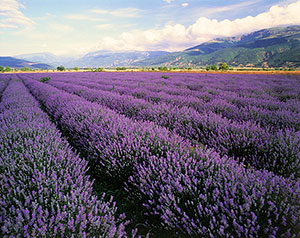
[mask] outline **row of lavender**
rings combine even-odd
[[[1,100],[2,94],[6,88],[10,80],[11,75],[10,77],[10,75],[5,75],[1,77],[0,84],[0,102]]]
[[[153,226],[160,227],[169,230],[175,230],[191,236],[214,237],[262,237],[267,235],[271,237],[296,237],[300,235],[300,203],[300,182],[279,177],[265,171],[261,172],[245,168],[229,158],[221,157],[215,152],[192,145],[187,141],[173,133],[150,122],[135,121],[127,118],[103,106],[87,101],[80,97],[64,92],[49,85],[27,79],[23,76],[26,85],[34,96],[41,102],[47,111],[57,122],[76,148],[86,155],[95,170],[104,172],[119,183],[124,183],[129,196],[146,209],[145,215],[157,221]]]
[[[300,91],[299,82],[299,78],[274,75],[270,76],[262,75],[219,75],[179,74],[167,74],[171,78],[166,79],[162,79],[159,74],[153,75],[146,73],[122,74],[97,73],[93,74],[85,73],[87,74],[60,74],[55,76],[55,79],[62,80],[90,82],[95,82],[107,86],[109,90],[113,87],[124,86],[125,88],[147,90],[154,92],[164,92],[174,96],[179,95],[186,96],[190,96],[202,99],[209,100],[213,99],[219,96],[239,106],[257,106],[273,110],[288,109],[300,111],[300,105],[298,99]],[[289,100],[281,102],[284,97]]]
[[[240,123],[226,119],[217,114],[210,112],[206,112],[200,113],[188,107],[179,107],[163,103],[155,104],[146,101],[142,99],[138,99],[128,95],[121,95],[107,91],[91,89],[87,87],[69,83],[66,83],[50,79],[49,84],[66,91],[80,96],[90,101],[98,103],[135,120],[151,121],[158,125],[165,127],[196,144],[200,143],[212,148],[222,155],[233,157],[247,165],[253,166],[257,169],[266,169],[282,176],[300,178],[300,131],[296,131],[292,129],[277,130],[273,131],[268,127],[263,128],[252,122],[244,121]],[[298,116],[292,119],[299,124]]]
[[[143,87],[136,82],[123,82],[119,80],[109,81],[105,79],[96,79],[92,78],[83,81],[81,78],[65,77],[56,77],[52,80],[57,80],[61,82],[67,82],[86,86],[90,88],[116,92],[120,94],[130,95],[139,98],[156,103],[161,102],[174,105],[181,107],[188,106],[199,112],[210,111],[220,114],[224,117],[241,122],[244,121],[252,121],[258,123],[263,127],[267,126],[282,129],[289,127],[299,130],[300,124],[299,120],[295,120],[300,116],[300,102],[293,100],[293,107],[287,107],[287,103],[282,103],[274,98],[268,97],[267,106],[270,107],[272,103],[279,104],[277,110],[271,110],[268,108],[262,107],[261,100],[263,99],[263,95],[259,94],[249,95],[242,94],[244,100],[244,104],[239,103],[240,99],[239,93],[223,90],[209,89],[209,85],[201,85],[201,91],[196,91],[183,87],[184,88],[173,87],[169,84],[164,84],[164,81],[160,82],[160,87],[154,86]],[[204,84],[201,80],[198,84]],[[220,82],[216,80],[217,84]],[[218,87],[224,86],[223,84]],[[179,93],[181,95],[175,95]]]
[[[187,92],[179,89],[190,89],[192,94],[199,92],[209,91],[215,94],[221,92],[228,94],[259,98],[264,99],[271,99],[284,100],[284,96],[291,101],[299,96],[299,87],[294,87],[297,76],[267,75],[236,75],[230,74],[226,75],[212,74],[199,74],[153,73],[146,73],[132,73],[128,74],[118,73],[89,73],[72,75],[72,78],[79,78],[82,80],[90,80],[91,78],[95,81],[102,81],[102,83],[118,85],[120,83],[129,87],[136,87],[138,86],[156,91],[162,90],[162,85],[167,86],[168,91],[175,94]],[[57,78],[64,78],[69,74],[59,74]],[[174,89],[178,89],[175,92]]]
[[[0,107],[0,184],[0,217],[1,237],[125,237],[124,225],[119,218],[115,218],[116,206],[112,201],[106,203],[102,197],[99,201],[92,193],[92,183],[86,174],[87,168],[87,162],[74,154],[66,141],[62,138],[60,133],[48,119],[47,115],[40,109],[39,105],[26,88],[21,81],[11,80],[3,95]],[[0,79],[1,85],[7,83],[6,79]]]
[[[210,88],[212,83],[210,79],[207,84],[205,79],[198,79],[198,88],[200,84],[201,92],[192,90],[194,82],[196,77],[183,80],[183,79],[174,78],[175,83],[169,79],[164,79],[160,84],[165,83],[165,80],[169,80],[166,86],[157,87],[156,83],[157,79],[147,81],[155,86],[141,87],[140,81],[144,82],[146,79],[129,79],[135,74],[127,74],[127,80],[123,77],[124,82],[119,79],[115,79],[116,76],[111,75],[112,79],[108,80],[106,74],[79,74],[79,76],[75,74],[62,74],[54,76],[53,80],[61,82],[67,82],[87,86],[91,88],[111,91],[144,99],[153,102],[163,102],[181,107],[188,106],[201,113],[204,111],[211,111],[222,115],[222,116],[240,123],[244,121],[251,121],[259,124],[263,127],[269,127],[273,130],[291,128],[299,130],[300,123],[297,119],[300,115],[300,105],[299,100],[293,99],[283,103],[270,96],[265,99],[257,87],[251,88],[250,82],[260,85],[259,81],[263,81],[261,77],[256,79],[250,77],[252,81],[249,82],[244,79],[233,82],[237,83],[246,81],[248,88],[244,85],[242,89],[233,88],[238,92],[220,90],[220,87],[226,87],[220,78],[215,78],[215,84],[218,85],[218,91],[214,88],[213,92]],[[297,86],[297,81],[287,78],[279,79],[275,80],[276,84],[271,79],[265,80],[265,87],[268,82],[271,88],[279,87],[283,82],[288,85],[283,88],[286,90],[290,88],[300,90]],[[253,91],[251,97],[244,94],[240,98],[239,94],[244,93],[245,90]],[[181,81],[188,82],[193,85],[184,85]],[[173,83],[177,87],[170,87]],[[296,85],[290,87],[292,82]],[[229,78],[227,83],[231,84]],[[182,86],[184,88],[177,88]]]
[[[285,109],[276,110],[276,111],[263,108],[258,105],[241,105],[233,103],[237,95],[227,94],[229,93],[220,92],[214,96],[211,92],[206,91],[198,93],[197,97],[189,95],[189,90],[187,89],[186,95],[176,95],[168,94],[169,88],[164,86],[163,87],[168,89],[166,92],[162,91],[156,92],[151,90],[147,90],[139,88],[131,88],[124,85],[117,86],[111,85],[105,85],[97,83],[85,82],[78,80],[78,84],[86,86],[90,88],[116,92],[122,95],[129,95],[152,102],[157,103],[161,102],[182,107],[188,106],[201,113],[207,111],[211,111],[229,119],[240,122],[245,121],[250,121],[258,123],[264,127],[270,126],[276,129],[283,129],[289,127],[293,127],[299,131],[300,126],[300,122],[294,119],[300,116],[300,112],[295,112]]]

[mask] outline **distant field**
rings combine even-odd
[[[66,237],[76,236],[85,237],[134,237],[135,233],[145,236],[149,232],[151,237],[300,237],[300,71],[241,71],[215,72],[193,71],[183,72],[84,72],[0,74],[0,133],[1,137],[0,158],[0,223],[3,235],[9,237],[24,233],[29,237],[55,237],[62,234]]]
[[[300,75],[300,70],[271,70],[266,70],[260,69],[256,70],[250,69],[252,70],[242,69],[237,69],[226,71],[219,70],[217,71],[210,70],[210,71],[196,69],[188,70],[179,70],[181,69],[166,71],[161,71],[157,70],[153,71],[150,69],[128,69],[120,71],[119,70],[109,69],[105,69],[102,71],[107,72],[155,72],[159,73],[159,72],[180,73],[201,73],[208,74],[206,73],[213,74],[269,74],[290,75]],[[61,71],[46,70],[42,71],[37,70],[33,71],[17,71],[13,73],[61,73]],[[68,70],[64,72],[77,73],[89,72],[91,71],[83,70],[79,70],[77,71],[73,70]],[[13,72],[4,72],[10,74]]]

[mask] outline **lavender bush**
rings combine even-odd
[[[164,227],[177,234],[179,230],[181,234],[186,234],[190,237],[299,237],[300,233],[299,198],[300,194],[299,183],[283,179],[267,172],[247,171],[232,161],[222,158],[211,152],[200,151],[196,150],[194,156],[183,158],[173,153],[164,158],[157,158],[153,157],[138,166],[134,174],[129,180],[128,190],[132,196],[142,199],[144,205],[148,210],[148,215],[154,216],[161,220]]]
[[[299,133],[291,129],[285,129],[283,131],[276,131],[272,133],[268,128],[262,128],[254,123],[244,121],[241,123],[224,118],[219,115],[212,112],[208,112],[200,114],[194,110],[187,107],[182,107],[172,106],[163,103],[156,105],[149,102],[129,96],[115,94],[112,92],[93,90],[83,86],[78,86],[60,82],[50,82],[50,84],[83,97],[93,102],[106,106],[131,118],[139,120],[148,120],[167,128],[192,141],[206,145],[213,148],[222,155],[233,157],[242,162],[247,166],[249,165],[259,169],[266,169],[280,175],[288,177],[292,176],[296,177],[300,177],[300,140]],[[283,141],[289,141],[284,150],[278,138],[279,133]],[[274,149],[280,147],[281,153],[274,153]]]
[[[6,88],[9,82],[10,78],[9,79],[8,75],[4,75],[6,76],[2,76],[0,79],[0,99],[1,101],[2,94],[3,92]]]
[[[122,95],[131,95],[135,97],[144,99],[151,102],[157,103],[161,102],[182,107],[191,107],[199,112],[210,111],[220,114],[224,117],[241,122],[244,121],[250,121],[258,123],[263,127],[271,127],[277,129],[293,128],[297,130],[299,129],[300,124],[299,120],[295,120],[300,116],[300,114],[283,108],[281,108],[275,111],[271,111],[264,108],[260,108],[259,105],[245,105],[239,107],[230,102],[232,97],[237,97],[237,95],[228,94],[228,93],[221,92],[216,96],[212,97],[206,91],[198,93],[193,96],[189,94],[190,89],[186,89],[187,92],[183,93],[185,95],[172,95],[167,93],[173,87],[164,87],[167,89],[157,92],[153,91],[155,88],[148,89],[139,87],[135,88],[129,87],[133,85],[125,82],[119,82],[117,86],[112,91],[112,86],[106,83],[108,81],[98,81],[97,83],[80,79],[71,81],[67,78],[63,79],[60,79],[59,82],[64,82],[88,87],[93,89],[116,92]],[[175,88],[175,92],[179,92],[178,88]]]
[[[126,188],[132,198],[136,200],[137,204],[142,204],[147,211],[144,215],[157,221],[153,226],[176,232],[180,231],[183,235],[205,237],[298,237],[300,229],[300,199],[299,180],[287,179],[265,171],[260,172],[252,169],[246,169],[240,164],[229,158],[219,156],[216,152],[195,146],[172,133],[149,122],[133,121],[101,105],[89,102],[77,96],[66,93],[51,86],[32,80],[24,80],[27,86],[33,94],[45,107],[47,111],[56,121],[73,142],[74,146],[82,150],[95,166],[92,168],[102,170],[119,182],[127,182]]]
[[[0,136],[1,140],[0,147],[0,224],[2,237],[126,237],[125,225],[122,221],[123,217],[115,217],[117,208],[112,200],[105,202],[103,198],[97,199],[92,190],[92,183],[86,174],[87,168],[87,162],[73,153],[70,147],[52,123],[50,123],[46,114],[41,111],[38,104],[22,83],[14,80],[9,85],[3,95],[0,107]]]

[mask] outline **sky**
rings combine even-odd
[[[0,56],[13,56],[30,53],[48,52],[59,55],[79,56],[91,51],[104,50],[122,51],[133,50],[154,50],[179,51],[219,37],[235,36],[270,27],[300,24],[300,1],[290,0],[251,0],[247,1],[231,0],[91,0],[0,0]]]

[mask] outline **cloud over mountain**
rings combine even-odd
[[[299,1],[285,5],[274,5],[267,11],[255,16],[249,16],[233,20],[226,19],[221,21],[204,17],[200,17],[195,23],[185,27],[183,24],[166,24],[162,29],[135,30],[122,33],[118,38],[106,37],[103,40],[98,46],[99,49],[130,50],[138,49],[139,50],[160,50],[162,49],[172,51],[181,50],[187,47],[219,37],[232,36],[250,32],[256,30],[277,26],[284,25],[300,24],[300,1]]]

